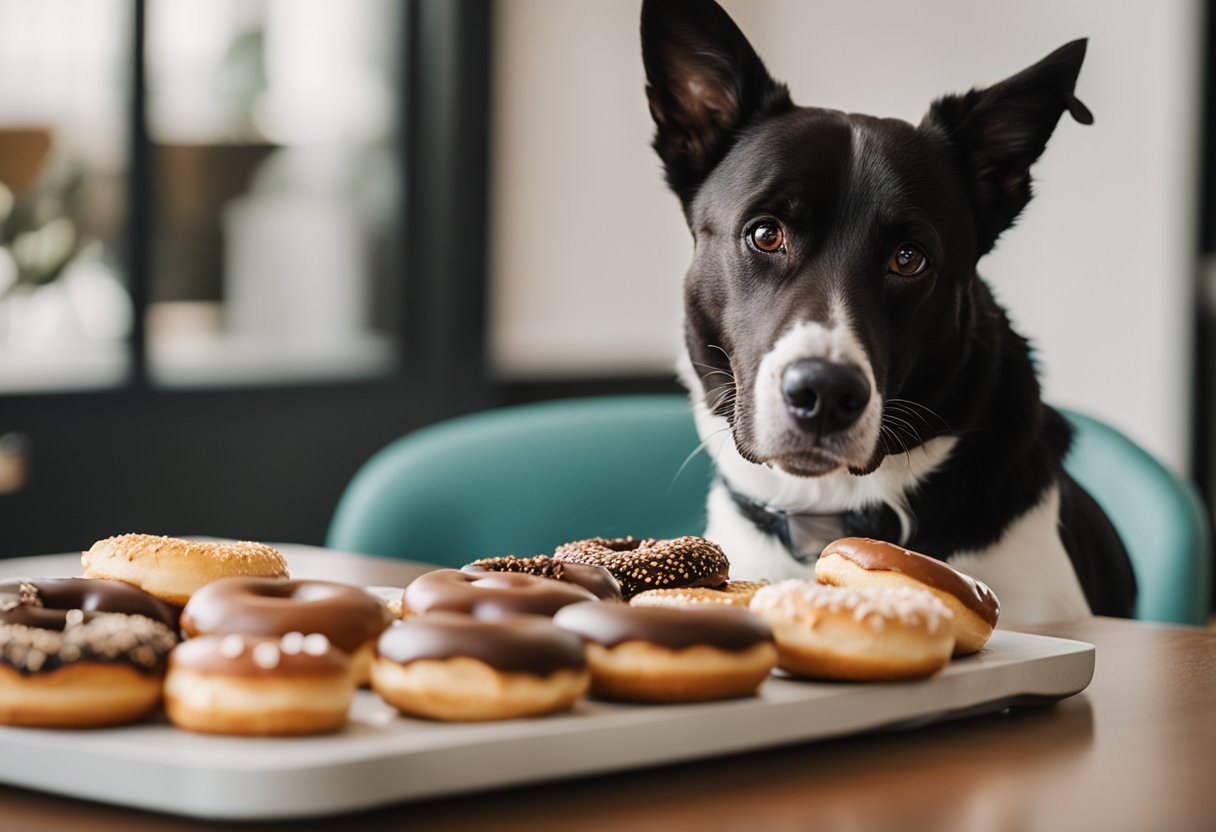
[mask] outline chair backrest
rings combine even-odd
[[[1191,484],[1179,479],[1135,443],[1106,424],[1085,415],[1063,411],[1075,428],[1074,442],[1065,466],[1076,481],[1086,488],[1110,518],[1128,550],[1137,579],[1138,589],[1135,617],[1144,620],[1199,625],[1205,624],[1210,610],[1211,576],[1211,555],[1208,519],[1201,499]]]
[[[479,557],[512,554],[524,556],[547,552],[565,541],[592,536],[645,536],[661,538],[700,533],[705,529],[705,500],[712,473],[706,454],[694,451],[699,443],[686,396],[655,395],[578,399],[517,406],[456,418],[409,434],[383,448],[359,470],[340,500],[326,543],[334,548],[457,566]]]
[[[702,532],[705,526],[705,499],[713,468],[699,446],[687,398],[675,395],[594,398],[549,402],[508,408],[457,418],[412,433],[383,448],[359,470],[340,500],[326,541],[331,548],[458,566],[478,557],[512,553],[523,556],[549,551],[564,541],[596,535],[669,537]],[[1139,585],[1136,618],[1203,625],[1210,607],[1211,557],[1206,513],[1196,492],[1121,433],[1090,417],[1066,412],[1077,434],[1065,467],[1107,512],[1129,550]]]

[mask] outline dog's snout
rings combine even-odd
[[[865,409],[871,394],[870,385],[865,375],[854,366],[813,359],[804,359],[790,364],[784,370],[781,381],[781,392],[789,412],[800,428],[824,434],[838,432],[854,424]]]

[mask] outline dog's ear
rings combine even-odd
[[[977,255],[987,253],[1004,230],[1011,226],[1031,197],[1030,166],[1039,158],[1061,115],[1066,111],[1081,124],[1093,124],[1092,113],[1075,97],[1074,88],[1086,51],[1086,39],[1070,42],[1029,68],[987,89],[974,89],[966,94],[946,96],[933,103],[921,126],[942,130],[951,144],[970,187],[977,223]]]
[[[792,107],[786,86],[774,81],[745,37],[725,11],[712,0],[644,0],[641,17],[641,37],[650,111],[657,127],[653,145],[664,164],[668,183],[686,205],[707,174],[728,150],[738,130],[756,116]]]

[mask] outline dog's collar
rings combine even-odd
[[[719,476],[719,480],[741,514],[763,533],[777,538],[793,559],[804,565],[812,565],[818,557],[819,551],[806,552],[795,540],[795,526],[801,521],[813,522],[841,518],[840,514],[835,512],[825,513],[790,512],[777,508],[755,499],[733,488],[727,480]]]

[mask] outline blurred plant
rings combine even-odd
[[[80,243],[76,225],[69,215],[69,205],[80,189],[83,178],[82,172],[75,165],[49,165],[31,192],[18,196],[0,182],[0,299],[19,291],[25,291],[53,282],[78,253]]]

